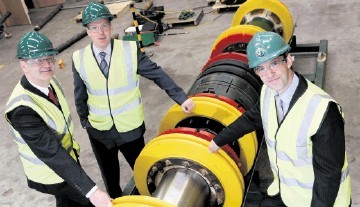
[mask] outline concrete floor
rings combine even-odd
[[[360,166],[358,158],[360,154],[359,120],[360,109],[357,105],[360,101],[360,74],[357,70],[360,58],[360,44],[358,39],[360,35],[360,2],[356,0],[324,0],[310,1],[284,0],[297,24],[295,32],[298,43],[317,43],[322,39],[327,39],[329,43],[328,61],[325,84],[325,90],[333,96],[342,106],[345,112],[346,128],[346,142],[348,159],[350,164],[350,173],[352,180],[352,194],[353,206],[360,206]],[[172,28],[168,33],[188,31],[189,33],[184,35],[162,36],[158,40],[160,46],[147,47],[145,51],[154,53],[151,59],[161,65],[168,74],[186,91],[190,88],[203,65],[205,64],[209,57],[213,43],[222,32],[231,26],[234,10],[219,14],[213,13],[211,7],[204,8],[205,15],[198,27],[187,27],[181,30]],[[55,206],[55,200],[53,196],[42,194],[28,188],[16,147],[12,140],[12,136],[4,118],[0,118],[0,129],[3,133],[3,141],[0,145],[0,156],[2,161],[0,165],[0,207],[41,206]],[[79,120],[74,107],[73,90],[73,82],[71,68],[71,55],[74,51],[87,45],[91,40],[86,37],[61,53],[58,58],[64,58],[65,68],[57,70],[57,75],[63,86],[65,94],[72,109],[72,113],[75,125],[75,139],[81,144],[81,155],[80,160],[84,169],[99,186],[104,189],[103,183],[85,131],[80,126]],[[13,88],[18,81],[22,73],[18,62],[15,58],[16,52],[16,45],[22,35],[32,30],[33,26],[23,26],[7,27],[8,31],[12,33],[12,39],[0,39],[0,113],[3,114],[6,102]],[[161,90],[148,80],[142,78],[141,83],[142,96],[145,110],[145,119],[147,130],[145,136],[147,142],[155,137],[161,120],[168,108],[175,103]],[[40,31],[49,37],[56,47],[83,29],[80,24],[74,23],[73,19],[81,9],[62,10]],[[207,5],[206,0],[169,1],[163,0],[154,0],[154,5],[164,5],[166,10],[182,10]],[[129,11],[122,16],[113,20],[114,33],[123,34],[123,30],[133,20]],[[121,185],[124,187],[133,173],[122,158]],[[65,6],[83,5],[89,2],[89,0],[67,0]]]

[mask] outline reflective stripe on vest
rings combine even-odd
[[[267,86],[263,87],[261,95],[261,112],[264,130],[265,139],[268,147],[268,152],[271,168],[274,174],[274,181],[269,187],[268,192],[270,196],[279,193],[280,188],[284,203],[289,206],[310,206],[312,195],[312,190],[314,183],[314,174],[312,166],[312,146],[311,137],[316,133],[324,115],[329,101],[335,102],[329,95],[325,93],[312,83],[308,82],[309,88],[299,99],[288,113],[279,127],[276,121],[276,113],[274,97],[274,92]],[[339,192],[335,206],[339,206],[348,205],[350,198],[349,190],[351,191],[350,186],[349,169],[345,153],[345,159],[342,171]],[[293,132],[295,135],[296,139],[288,139],[287,137]],[[290,195],[297,195],[296,199]],[[342,113],[340,105],[338,110]]]
[[[61,106],[62,112],[51,102],[46,99],[35,94],[23,88],[20,83],[18,83],[9,99],[6,106],[6,110],[5,114],[20,106],[26,106],[32,108],[44,121],[50,128],[57,132],[57,138],[61,141],[62,145],[72,157],[75,161],[76,159],[73,149],[78,150],[78,144],[72,139],[73,125],[70,114],[70,110],[63,95],[61,86],[54,76],[50,82],[55,90],[58,97],[59,102]],[[63,179],[59,176],[34,154],[27,144],[18,132],[10,125],[12,130],[15,143],[17,143],[19,149],[19,153],[22,161],[25,173],[30,180],[44,184],[53,184],[63,182]]]

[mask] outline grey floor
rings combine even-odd
[[[360,206],[360,168],[359,162],[360,146],[359,138],[360,91],[359,85],[360,75],[358,68],[360,56],[359,48],[360,28],[360,0],[322,0],[312,1],[284,0],[297,24],[295,32],[298,43],[317,43],[322,39],[329,40],[328,64],[324,88],[330,94],[341,104],[345,112],[346,130],[346,144],[352,182],[352,194],[353,206]],[[186,92],[190,87],[209,57],[213,43],[220,34],[231,26],[234,10],[218,14],[212,12],[211,7],[204,8],[205,15],[200,24],[195,27],[187,26],[183,29],[170,29],[168,33],[188,31],[188,34],[159,37],[159,46],[146,47],[146,51],[155,53],[151,58],[160,65]],[[0,207],[40,206],[55,206],[54,197],[28,189],[16,147],[12,140],[11,134],[4,118],[0,118],[0,129],[3,133],[0,149]],[[75,139],[81,144],[81,155],[80,159],[83,167],[90,176],[102,189],[104,187],[97,164],[94,157],[85,131],[80,127],[79,120],[74,107],[72,74],[71,69],[71,54],[76,50],[88,44],[91,40],[86,37],[61,53],[58,57],[64,59],[65,68],[57,70],[56,74],[62,83],[67,98],[70,105],[75,125]],[[7,30],[13,34],[11,39],[0,39],[0,113],[4,113],[5,104],[13,88],[18,81],[22,73],[18,62],[15,58],[16,52],[16,45],[21,36],[27,32],[33,30],[33,25],[8,27]],[[156,136],[160,121],[168,109],[174,102],[152,82],[145,79],[141,79],[142,96],[145,110],[145,120],[147,128],[146,141],[150,140]],[[45,34],[53,41],[55,47],[83,29],[80,24],[76,24],[73,19],[81,9],[62,10],[40,31]],[[181,10],[207,5],[206,0],[188,0],[184,1],[154,0],[154,5],[164,5],[166,10]],[[114,33],[123,34],[123,30],[132,22],[132,17],[129,11],[113,21]],[[131,171],[120,154],[122,168],[121,175],[121,185],[124,187],[132,175]],[[83,5],[89,2],[88,0],[67,0],[65,6]],[[304,65],[298,58],[297,66]]]

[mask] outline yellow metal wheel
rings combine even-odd
[[[131,196],[125,196],[117,198],[112,201],[113,205],[113,207],[176,207],[175,205],[171,204],[168,203],[157,198],[147,196],[133,195]]]
[[[219,43],[227,40],[229,36],[235,35],[239,36],[238,41],[240,40],[240,35],[241,36],[243,37],[241,39],[244,40],[248,43],[254,34],[258,32],[265,31],[261,28],[256,26],[250,25],[233,25],[233,26],[229,28],[220,34],[214,43],[212,47],[212,51],[214,51]],[[231,38],[231,42],[228,43],[235,43],[233,38],[232,40]]]
[[[193,113],[188,114],[183,112],[180,106],[176,104],[171,107],[165,115],[160,125],[159,130],[159,134],[169,129],[175,128],[178,123],[183,120],[187,118],[195,116],[200,117],[205,117],[210,118],[217,121],[226,127],[243,114],[233,106],[227,103],[212,97],[193,97],[191,98],[195,103],[195,107],[192,112]],[[237,139],[241,150],[239,159],[242,164],[241,171],[243,175],[246,175],[250,170],[254,163],[254,161],[258,148],[256,133],[252,132],[244,136],[240,139]]]
[[[282,36],[286,42],[289,42],[293,34],[293,29],[294,27],[292,17],[290,12],[286,6],[281,2],[278,0],[247,0],[246,2],[239,7],[233,18],[232,25],[233,26],[243,24],[243,19],[247,17],[249,14],[258,12],[257,11],[257,10],[262,9],[270,12],[270,14],[274,14],[275,14],[280,21],[283,28],[283,32]],[[269,15],[269,13],[267,12],[265,16]]]
[[[151,140],[142,151],[136,161],[134,171],[134,180],[141,195],[150,195],[147,185],[147,175],[153,164],[160,160],[168,158],[181,158],[193,161],[205,167],[215,175],[224,189],[225,195],[224,207],[232,207],[241,205],[244,193],[244,182],[243,177],[235,163],[222,149],[217,153],[209,153],[208,148],[209,142],[189,134],[172,133],[174,134],[165,134]]]

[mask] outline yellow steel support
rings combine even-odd
[[[131,196],[125,196],[117,198],[112,201],[113,205],[113,207],[175,207],[177,206],[168,203],[157,198],[147,196],[133,195]]]

